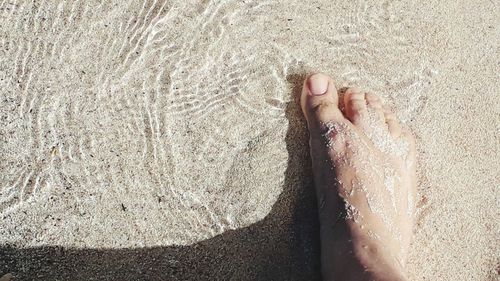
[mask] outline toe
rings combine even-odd
[[[368,92],[365,94],[365,98],[367,105],[368,111],[372,114],[374,115],[375,120],[381,122],[381,123],[385,123],[385,118],[384,114],[383,103],[380,97],[374,93]]]
[[[348,119],[359,129],[374,143],[382,144],[383,140],[389,133],[385,118],[381,99],[373,93],[362,91],[356,88],[346,90],[344,105],[345,103],[345,112]]]
[[[371,92],[367,92],[365,95],[365,98],[367,103],[370,108],[372,108],[380,110],[382,109],[382,101],[379,96]]]
[[[396,138],[400,136],[402,132],[401,126],[395,115],[392,111],[389,106],[384,106],[383,109],[385,121],[388,127],[388,129],[391,135]]]
[[[357,88],[349,88],[346,92],[344,96],[345,112],[346,116],[353,124],[358,125],[364,122],[367,115],[367,106],[364,92]]]
[[[305,80],[302,92],[301,101],[301,106],[308,123],[310,130],[314,127],[318,127],[325,123],[334,122],[340,122],[345,120],[338,107],[338,94],[332,79],[326,75],[321,73],[317,73],[310,76]]]

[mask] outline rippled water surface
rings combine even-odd
[[[0,242],[24,245],[65,245],[83,247],[125,247],[151,245],[189,244],[257,222],[266,216],[282,191],[289,157],[285,140],[289,126],[300,126],[299,131],[304,131],[303,123],[286,116],[287,107],[296,107],[292,93],[297,79],[312,71],[323,71],[332,75],[340,86],[358,85],[380,93],[395,107],[403,121],[412,120],[426,105],[427,87],[439,72],[425,54],[427,45],[414,37],[419,31],[410,24],[411,16],[405,12],[415,7],[413,1],[257,1],[47,1],[2,1],[0,8],[0,76],[2,144],[0,148],[0,210],[3,220]]]

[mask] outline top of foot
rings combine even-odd
[[[402,275],[411,238],[416,196],[415,151],[414,139],[410,133],[402,127],[394,114],[376,94],[356,88],[349,88],[343,97],[343,109],[339,108],[339,96],[332,79],[323,74],[314,74],[306,79],[301,99],[301,106],[307,121],[310,133],[311,154],[320,215],[322,251],[322,269],[326,279],[333,275],[347,255],[352,255],[356,259],[366,259],[362,264],[362,270],[374,272],[383,267],[380,263],[401,272],[396,274]],[[380,260],[377,265],[372,264],[376,260]]]

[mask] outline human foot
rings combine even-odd
[[[313,170],[319,209],[321,232],[321,249],[322,271],[324,280],[405,280],[404,269],[412,233],[416,193],[415,154],[414,140],[410,133],[402,129],[394,114],[384,106],[378,96],[353,88],[347,90],[344,97],[344,108],[340,110],[337,91],[332,80],[324,74],[314,74],[305,81],[301,98],[301,106],[308,123]]]

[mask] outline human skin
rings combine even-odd
[[[412,228],[414,219],[416,191],[415,143],[412,134],[401,126],[397,118],[376,94],[356,88],[348,88],[343,97],[343,107],[339,107],[339,95],[332,79],[324,74],[318,73],[310,76],[305,80],[301,98],[301,107],[307,120],[310,136],[310,145],[315,185],[318,202],[321,231],[321,254],[322,272],[324,280],[406,280],[404,269],[412,236]]]

